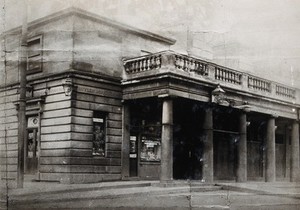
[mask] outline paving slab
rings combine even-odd
[[[23,189],[10,189],[7,209],[105,209],[109,210],[114,209],[120,210],[131,209],[147,209],[151,210],[162,209],[179,209],[208,210],[221,209],[246,210],[259,209],[263,210],[270,209],[281,209],[296,210],[300,209],[300,183],[271,183],[223,183],[205,184],[198,182],[189,182],[189,181],[159,184],[159,181],[132,181],[106,182],[90,184],[75,184],[69,185],[56,183],[38,182],[26,181]]]

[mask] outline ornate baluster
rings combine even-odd
[[[188,63],[187,68],[188,71],[191,71],[192,64],[192,60],[190,59],[188,59]]]
[[[145,58],[144,57],[143,62],[144,71],[147,71],[147,58]]]
[[[186,71],[189,71],[190,67],[188,66],[190,65],[189,60],[188,58],[185,58],[185,63]]]
[[[224,70],[220,68],[219,71],[220,69],[220,80],[223,80],[224,78]]]
[[[161,59],[159,54],[156,58],[156,68],[161,68]]]
[[[230,75],[230,71],[225,70],[227,71],[225,72],[226,74],[225,73],[226,82],[230,82],[229,77],[230,77],[229,73]]]
[[[285,95],[289,95],[287,93],[287,88],[283,88],[285,89]]]
[[[220,80],[220,69],[218,68],[216,68],[216,72],[215,76],[217,80]]]
[[[156,67],[156,57],[154,56],[152,56],[151,60],[151,64],[152,68],[150,69],[155,69]]]
[[[199,71],[199,62],[195,61],[194,66],[194,71],[198,73]]]
[[[240,76],[236,73],[233,73],[233,78],[232,78],[234,83],[237,84],[239,84],[238,76]]]
[[[229,82],[231,82],[230,79],[230,71],[225,72],[227,73],[226,78],[227,76],[227,82],[231,83]]]
[[[248,82],[247,80],[248,84],[247,83],[249,89],[250,87],[251,89],[251,83],[252,85],[251,78],[252,77],[248,76]]]
[[[203,70],[203,64],[202,63],[198,63],[197,67],[197,71],[202,74]]]
[[[230,76],[231,72],[229,71],[227,71],[227,80],[230,84],[231,83]]]
[[[157,66],[156,61],[156,56],[153,56],[153,68],[154,70]]]
[[[195,71],[195,67],[196,61],[195,60],[191,60],[190,69],[190,71]]]
[[[143,71],[143,60],[139,60],[139,66],[140,66],[139,70],[140,72]]]
[[[204,75],[207,76],[208,74],[208,69],[206,64],[202,64],[203,68]]]
[[[182,69],[182,60],[180,56],[178,58],[178,68],[181,69]]]
[[[156,69],[157,67],[157,60],[156,62],[157,57],[155,56],[153,56],[153,69]]]
[[[146,69],[147,71],[150,70],[150,58],[146,58]]]
[[[180,57],[180,69],[184,70],[184,61],[182,57]]]
[[[264,82],[264,87],[263,87],[265,91],[268,91],[267,84],[268,83]]]
[[[180,67],[180,61],[178,56],[176,54],[175,59],[175,65],[178,70]]]
[[[224,69],[220,69],[221,71],[221,80],[224,81],[225,74]]]
[[[137,61],[134,61],[133,63],[134,67],[133,72],[134,74],[137,70]]]
[[[144,71],[143,70],[143,64],[142,60],[140,60],[138,61],[139,67],[138,72]]]
[[[187,62],[186,58],[183,58],[183,70],[186,71],[187,69]]]
[[[186,64],[185,68],[186,66],[186,71],[189,71],[190,67],[189,68],[190,63],[189,65],[189,59],[187,58],[185,58],[185,66]]]
[[[132,73],[133,69],[133,62],[128,63],[126,64],[128,67],[128,73]]]

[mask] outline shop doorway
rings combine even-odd
[[[236,180],[237,158],[237,146],[239,142],[240,135],[239,130],[239,115],[240,115],[239,111],[234,109],[230,107],[221,107],[219,106],[214,108],[213,123],[214,132],[213,135],[213,142],[214,164],[214,179],[219,180]]]
[[[236,176],[237,160],[237,145],[239,137],[239,134],[230,133],[224,132],[214,132],[214,173],[215,179],[222,180],[235,180]]]
[[[38,169],[39,146],[39,137],[40,139],[39,130],[39,117],[37,116],[31,116],[33,117],[28,117],[27,122],[27,134],[26,136],[24,148],[25,160],[24,170],[25,174],[33,174],[37,173]]]
[[[173,179],[179,179],[202,180],[202,163],[203,145],[201,137],[203,132],[202,130],[203,118],[203,109],[200,104],[191,101],[176,99],[174,105],[174,118],[173,151]]]
[[[161,110],[162,108],[161,103],[154,98],[150,98],[146,99],[140,100],[135,100],[131,102],[130,111],[131,114],[130,119],[130,140],[129,169],[129,177],[136,177],[144,179],[158,179],[160,175],[161,147]]]

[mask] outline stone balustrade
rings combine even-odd
[[[130,59],[124,60],[124,66],[127,79],[132,76],[136,79],[138,78],[140,73],[149,71],[148,76],[152,70],[157,70],[156,75],[160,70],[170,71],[176,73],[184,74],[195,79],[203,80],[209,82],[219,83],[223,86],[228,86],[257,94],[261,94],[265,96],[275,97],[284,100],[288,101],[291,99],[295,100],[297,94],[296,89],[291,87],[249,74],[221,66],[196,58],[180,54],[170,51],[165,51],[163,52],[157,53]]]
[[[289,98],[295,99],[296,94],[296,90],[292,88],[287,87],[279,84],[276,84],[276,95],[278,95]]]
[[[205,76],[209,76],[208,75],[207,63],[198,59],[182,55],[175,55],[175,67],[184,71],[193,72],[194,72],[197,74]]]
[[[215,79],[218,80],[234,84],[241,84],[242,73],[235,71],[234,71],[230,69],[219,67],[215,67]]]
[[[264,92],[271,92],[271,82],[264,79],[253,76],[248,76],[248,88],[253,89]]]
[[[149,70],[161,68],[161,56],[160,54],[157,54],[153,55],[141,57],[125,63],[125,71],[130,74],[146,71],[150,71]]]

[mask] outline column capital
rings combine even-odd
[[[271,118],[276,118],[274,119],[278,118],[278,114],[277,113],[273,113],[268,116]]]

